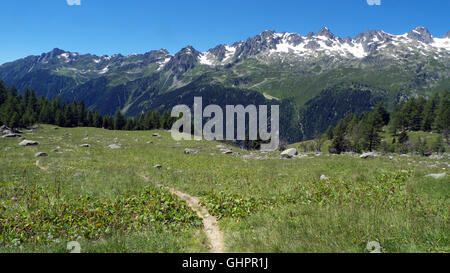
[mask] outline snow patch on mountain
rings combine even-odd
[[[203,52],[205,53],[201,53],[198,60],[200,64],[212,66],[210,65],[213,65],[213,63],[211,59],[212,58],[210,53],[208,52]]]
[[[157,70],[159,70],[163,69],[164,66],[170,61],[172,57],[170,56],[161,61],[157,62],[158,66]]]
[[[109,70],[109,65],[108,65],[100,71],[99,74],[104,74],[108,72]]]
[[[450,51],[450,38],[435,38],[434,37],[433,42],[431,45],[437,48],[444,49]]]

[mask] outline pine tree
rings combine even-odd
[[[7,89],[2,80],[0,80],[0,105],[1,105],[6,101],[7,97]]]
[[[404,119],[405,119],[403,110],[404,106],[404,103],[401,103],[396,106],[395,107],[390,116],[389,131],[392,136],[396,136],[398,132],[403,130],[405,129],[404,124],[405,124]]]
[[[118,110],[115,112],[114,119],[114,130],[122,130],[124,127],[126,123],[125,117],[124,116],[120,110]]]
[[[333,129],[334,128],[330,125],[326,131],[325,134],[328,140],[332,140],[334,136]]]
[[[13,128],[17,128],[21,126],[20,118],[18,113],[17,112],[13,112],[15,113],[12,113],[10,120],[8,124],[9,127]]]
[[[130,130],[135,130],[135,125],[136,127],[135,120],[134,118],[130,118],[126,120],[126,123],[123,129],[125,130],[132,131]]]
[[[65,126],[66,123],[64,115],[61,109],[57,109],[55,113],[55,121],[56,125],[61,126],[61,127]]]
[[[436,109],[439,103],[439,95],[440,94],[436,93],[432,96],[432,98],[427,101],[424,107],[423,115],[423,119],[422,123],[421,130],[426,131],[428,132],[432,130],[434,121],[435,119],[435,115]]]
[[[380,103],[376,105],[375,112],[377,112],[381,118],[383,122],[383,125],[387,125],[389,123],[390,119],[390,115],[386,109],[385,108],[383,104],[384,103]]]
[[[378,133],[382,131],[381,130],[383,124],[383,120],[381,116],[378,112],[373,112],[368,114],[366,118],[363,122],[363,130],[362,134],[365,142],[365,147],[370,151],[371,151],[377,147],[381,142],[381,137]]]
[[[332,143],[330,147],[330,152],[339,154],[346,151],[346,150],[345,129],[344,123],[341,119],[335,129],[334,136]]]
[[[97,128],[101,128],[102,126],[102,117],[99,112],[94,112],[93,117],[93,126]]]
[[[111,116],[105,115],[103,118],[103,123],[102,127],[105,129],[107,129],[112,130],[114,127],[113,120]]]
[[[444,91],[440,100],[440,102],[436,112],[437,113],[434,127],[435,127],[437,131],[443,134],[446,139],[447,142],[449,142],[450,126],[450,91],[446,90],[447,91]]]
[[[150,111],[149,122],[149,129],[155,129],[160,128],[160,116],[158,112],[156,111],[152,111],[151,113]]]
[[[406,131],[405,130],[401,132],[398,138],[398,142],[402,144],[406,143],[409,139],[409,137]]]

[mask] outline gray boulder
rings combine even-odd
[[[436,160],[440,160],[444,158],[444,156],[442,155],[435,154],[428,157],[431,159]]]
[[[325,175],[321,175],[320,178],[320,180],[328,180],[329,178],[329,177]]]
[[[36,141],[28,140],[24,140],[18,144],[21,146],[32,146],[40,144]]]
[[[35,154],[35,157],[44,157],[48,156],[48,154],[44,152],[39,152]]]
[[[90,144],[83,144],[79,146],[82,147],[86,148],[90,147]]]
[[[13,133],[8,133],[10,134],[3,135],[2,138],[8,138],[21,137],[21,135]]]
[[[440,179],[445,177],[446,175],[446,173],[441,173],[437,174],[431,174],[424,176],[427,177],[431,177],[436,179]]]
[[[161,169],[163,167],[160,165],[157,165],[153,166],[154,168]]]
[[[295,148],[291,148],[286,150],[281,153],[281,157],[286,158],[290,158],[294,157],[298,153],[296,149]]]
[[[120,149],[121,147],[121,146],[116,144],[112,144],[108,146],[110,149]]]
[[[364,153],[360,155],[360,158],[365,159],[370,158],[374,158],[378,157],[378,154],[375,152],[366,152],[368,153]]]
[[[197,152],[197,151],[187,148],[185,149],[184,150],[184,154],[196,154]]]

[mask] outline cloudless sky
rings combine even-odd
[[[283,32],[295,32],[305,35],[310,32],[316,32],[325,25],[335,34],[342,37],[352,37],[368,29],[380,29],[393,34],[402,34],[418,26],[426,26],[434,36],[440,37],[450,30],[450,0],[381,0],[381,5],[368,5],[366,0],[228,0],[224,1],[212,0],[192,0],[188,1],[160,0],[81,0],[81,5],[68,5],[67,0],[7,0],[0,3],[0,64],[30,55],[39,55],[56,47],[69,51],[102,55],[142,53],[155,49],[166,48],[172,54],[189,44],[201,52],[220,44],[228,44],[247,39],[267,29]]]

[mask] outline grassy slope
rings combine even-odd
[[[83,128],[52,130],[46,125],[44,129],[25,137],[41,142],[38,147],[19,147],[17,139],[0,139],[0,203],[8,213],[20,206],[20,198],[6,203],[14,190],[27,183],[42,185],[52,191],[56,179],[61,182],[61,195],[68,200],[81,196],[90,195],[96,200],[113,200],[138,193],[148,186],[138,175],[143,174],[155,181],[200,197],[212,214],[220,218],[219,222],[225,234],[225,241],[228,251],[289,252],[364,252],[368,241],[378,240],[386,252],[441,252],[450,250],[449,233],[449,216],[450,181],[447,176],[439,181],[424,175],[431,173],[448,172],[448,159],[439,161],[421,158],[394,156],[392,162],[385,157],[363,160],[349,155],[335,156],[326,155],[287,160],[280,159],[278,153],[261,154],[253,151],[254,156],[268,156],[267,160],[244,159],[240,156],[251,152],[239,151],[240,155],[222,155],[215,142],[197,141],[175,142],[167,132],[159,132],[163,138],[152,137],[152,132],[130,132]],[[84,251],[205,251],[205,236],[193,225],[181,231],[166,230],[155,233],[154,223],[148,223],[143,231],[119,231],[94,240],[81,239]],[[52,242],[35,246],[24,243],[21,249],[9,242],[0,247],[0,251],[64,251],[65,244]],[[39,158],[41,166],[48,167],[48,174],[35,166],[36,159],[32,156],[39,151],[48,152],[49,158]],[[122,149],[114,150],[107,148],[117,136]],[[186,155],[182,151],[187,147],[199,150],[198,154]],[[329,176],[329,180],[319,180],[321,174]],[[62,154],[51,152],[58,145]],[[90,148],[78,147],[83,143],[91,144]],[[163,169],[152,168],[156,164],[161,164]],[[83,140],[86,131],[90,140]],[[14,148],[6,152],[6,145]],[[430,165],[418,163],[426,160]]]

